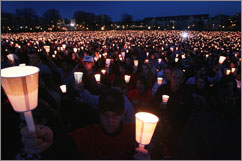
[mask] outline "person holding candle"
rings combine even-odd
[[[48,74],[51,75],[52,73],[50,69],[47,65],[43,64],[42,59],[41,61],[39,53],[32,52],[28,54],[29,59],[29,63],[30,65],[38,67],[40,70],[40,75],[44,74]]]
[[[101,123],[96,125],[90,125],[80,129],[75,130],[67,135],[57,136],[53,133],[51,129],[45,126],[41,125],[36,125],[36,135],[27,130],[27,128],[22,128],[21,131],[22,137],[22,141],[25,147],[25,151],[35,154],[36,153],[40,153],[46,159],[135,159],[140,156],[136,153],[144,153],[138,149],[135,150],[134,143],[135,139],[134,128],[133,124],[127,124],[122,122],[122,118],[124,115],[124,100],[122,94],[116,90],[107,90],[102,93],[98,102],[99,108],[98,110]],[[146,155],[148,154],[146,151]]]
[[[178,68],[174,68],[171,73],[170,84],[166,84],[161,86],[157,91],[157,92],[153,100],[153,108],[155,113],[160,117],[168,121],[164,122],[171,128],[171,130],[169,134],[167,134],[168,139],[167,140],[168,151],[172,154],[171,155],[175,157],[179,150],[178,146],[177,148],[177,143],[179,142],[180,136],[186,124],[186,122],[189,118],[191,116],[192,112],[195,107],[194,100],[191,89],[190,90],[188,86],[183,86],[184,78],[182,70]],[[166,105],[167,106],[165,112],[161,112],[160,108],[157,107],[159,107],[161,102],[162,102],[162,95],[168,95],[169,99]]]
[[[125,122],[134,122],[134,111],[133,106],[126,95],[124,94],[127,93],[126,88],[127,86],[123,79],[119,78],[116,78],[112,83],[112,88],[117,90],[121,92],[123,94],[124,100],[124,106],[125,110],[123,120]],[[76,98],[78,102],[81,102],[89,104],[93,109],[98,110],[98,101],[100,96],[95,95],[91,94],[88,90],[84,89],[83,88],[84,85],[81,83],[76,85],[76,88],[79,93],[78,97]]]
[[[162,75],[160,72],[156,75],[158,75],[157,78],[162,77],[163,77],[162,82],[162,84],[158,84],[158,80],[157,83],[156,81],[152,88],[152,95],[154,96],[160,86],[164,84],[170,83],[171,68],[169,67],[165,67],[162,71]]]
[[[135,111],[145,110],[149,110],[147,106],[152,103],[151,102],[151,101],[153,98],[151,91],[148,87],[148,83],[145,77],[141,75],[140,75],[137,81],[136,88],[130,91],[129,91],[128,95],[129,101],[130,99],[133,105],[134,105]]]

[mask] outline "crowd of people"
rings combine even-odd
[[[30,132],[26,127],[23,115],[15,112],[2,88],[2,159],[124,159],[230,159],[241,159],[241,32],[207,32],[189,31],[185,37],[183,31],[122,31],[49,32],[33,33],[11,33],[1,34],[1,68],[22,65],[36,66],[40,69],[39,76],[38,107],[32,111],[36,129],[35,133]],[[146,146],[146,150],[137,148],[137,143],[135,139],[135,113],[142,111],[152,113],[160,118],[150,144]],[[83,72],[82,81],[78,83],[75,81],[74,72]],[[60,85],[66,85],[66,92],[61,91]],[[169,96],[167,102],[162,99],[165,94]],[[221,64],[220,60],[221,55],[226,58]],[[100,73],[100,81],[94,76]]]

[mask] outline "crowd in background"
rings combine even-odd
[[[118,90],[124,97],[124,116],[121,120],[126,123],[135,124],[135,112],[145,111],[155,114],[160,119],[151,142],[147,147],[152,159],[240,159],[241,155],[241,32],[205,32],[189,31],[185,37],[183,31],[87,31],[85,32],[56,32],[5,34],[1,34],[1,69],[24,64],[38,67],[40,69],[39,76],[39,86],[38,105],[36,109],[32,111],[35,124],[45,125],[51,128],[54,134],[67,133],[86,126],[100,123],[98,112],[99,104],[98,99],[103,92],[110,90],[110,88]],[[20,157],[22,147],[20,129],[26,125],[22,115],[13,111],[7,97],[2,89],[2,140],[3,159],[15,159]],[[77,85],[74,78],[74,72],[83,72],[82,83]],[[169,99],[166,105],[162,101],[162,95],[168,95]],[[66,93],[61,92],[60,85],[66,85],[67,89]],[[101,81],[95,80],[95,74],[101,74]],[[226,56],[224,63],[219,63],[220,56]],[[130,80],[126,82],[125,75],[130,75]],[[157,78],[163,78],[162,84],[159,84]]]

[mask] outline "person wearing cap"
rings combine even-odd
[[[119,91],[123,94],[124,100],[124,108],[125,108],[123,120],[125,122],[134,122],[134,109],[132,104],[129,100],[127,96],[125,94],[127,89],[126,85],[127,86],[124,80],[120,78],[116,78],[112,83],[112,88],[115,89]],[[100,98],[100,96],[95,95],[91,94],[88,90],[84,89],[83,88],[84,85],[81,82],[80,84],[76,84],[76,88],[75,89],[79,92],[79,96],[75,98],[79,102],[85,103],[90,105],[93,109],[98,110],[99,106],[98,107],[98,102]]]
[[[42,159],[111,159],[136,159],[135,157],[141,158],[140,157],[139,153],[145,153],[138,150],[137,148],[135,152],[135,133],[134,124],[123,123],[122,119],[124,115],[124,99],[122,95],[119,91],[112,89],[108,89],[101,94],[98,103],[99,108],[98,109],[99,115],[101,122],[100,124],[89,125],[83,128],[78,129],[72,132],[67,135],[59,136],[53,133],[51,129],[45,126],[41,125],[36,125],[36,132],[35,134],[31,132],[25,127],[21,129],[22,138],[22,142],[24,146],[24,150],[28,153],[34,154],[39,153],[43,157]],[[149,153],[147,151],[145,157],[149,157]]]
[[[83,61],[84,62],[83,77],[84,88],[91,92],[91,94],[95,94],[96,95],[100,93],[99,88],[96,81],[94,76],[95,72],[93,68],[94,68],[94,61],[92,56],[84,56]]]

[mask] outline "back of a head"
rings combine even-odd
[[[108,111],[114,112],[120,115],[124,112],[124,99],[122,93],[117,90],[111,88],[109,89],[105,89],[107,90],[103,91],[99,97],[99,101],[98,103],[99,109],[98,107],[98,112],[101,113]]]

